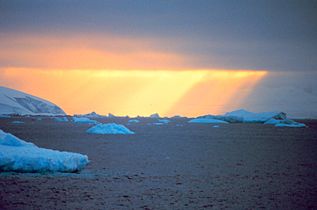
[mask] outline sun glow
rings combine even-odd
[[[146,116],[155,112],[165,116],[179,115],[193,116],[211,113],[217,114],[239,105],[255,86],[267,73],[266,71],[255,71],[241,70],[237,71],[223,70],[190,70],[182,71],[160,70],[58,70],[47,70],[8,68],[0,70],[0,80],[1,84],[44,98],[53,102],[62,107],[68,114],[85,113],[95,111],[101,114],[112,113],[116,115],[127,115],[131,116],[142,115]]]

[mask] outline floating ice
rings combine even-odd
[[[70,152],[63,152],[55,150],[47,149],[38,147],[32,143],[26,142],[11,134],[0,130],[0,171],[6,171],[29,172],[75,172],[80,170],[84,168],[89,161],[87,156],[81,154]]]
[[[155,114],[151,114],[150,117],[151,118],[160,118],[159,114],[157,113],[153,113]]]
[[[227,113],[223,116],[226,117],[233,117],[240,120],[245,123],[263,123],[273,118],[274,119],[281,120],[286,119],[286,114],[282,112],[268,112],[254,113],[242,109]]]
[[[68,122],[69,121],[67,117],[54,117],[53,119],[57,122]]]
[[[90,112],[92,113],[85,114],[75,115],[75,117],[80,117],[95,118],[101,118],[106,116],[103,116],[99,114],[98,114],[95,112]]]
[[[158,122],[161,123],[166,124],[170,122],[170,120],[166,119],[159,119]]]
[[[221,120],[209,118],[197,118],[193,119],[187,122],[192,123],[204,123],[217,124],[221,123],[223,124],[227,124],[228,122]]]
[[[73,121],[76,123],[92,124],[97,124],[100,123],[95,120],[92,120],[86,117],[73,117]]]
[[[263,124],[268,124],[275,125],[277,127],[306,127],[306,125],[302,123],[294,122],[296,121],[289,119],[279,120],[273,119],[271,119],[267,121]]]
[[[12,121],[11,124],[24,124],[24,122],[22,121],[15,120],[17,121]]]
[[[124,125],[113,123],[107,123],[105,124],[99,124],[94,126],[90,128],[86,131],[87,133],[96,134],[134,134],[134,132],[130,130],[126,127]]]
[[[197,118],[191,120],[188,122],[205,123],[261,123],[274,125],[278,127],[306,127],[306,125],[301,123],[299,123],[287,118],[285,113],[283,112],[268,112],[254,113],[241,109],[231,112],[229,112],[224,115],[209,115],[201,116]]]
[[[131,119],[127,122],[130,123],[138,123],[141,122],[137,119]]]

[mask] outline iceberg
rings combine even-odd
[[[85,167],[89,163],[88,156],[77,153],[69,152],[65,152],[37,147],[35,144],[24,141],[13,135],[0,130],[0,171],[30,172],[74,172],[79,171]]]
[[[171,120],[165,119],[159,119],[158,121],[159,123],[168,124],[170,121]]]
[[[59,107],[51,102],[35,96],[16,90],[5,87],[0,86],[0,114],[7,114],[30,115],[65,115],[65,112]]]
[[[191,123],[246,123],[259,123],[275,125],[277,127],[306,127],[306,125],[302,123],[299,123],[287,118],[286,113],[282,112],[267,112],[255,113],[247,111],[243,109],[242,109],[234,111],[230,112],[229,112],[224,115],[206,115],[195,118],[189,121]]]
[[[75,115],[75,117],[80,117],[95,118],[101,118],[106,116],[103,116],[99,114],[98,114],[95,112],[90,112],[92,113],[85,114]]]
[[[153,113],[155,114],[151,114],[150,117],[151,118],[160,118],[159,114],[157,113]]]
[[[131,119],[127,122],[130,123],[138,123],[141,122],[137,119]]]
[[[23,121],[15,120],[17,121],[12,121],[11,124],[24,124],[24,122]]]
[[[69,121],[67,117],[54,117],[54,119],[53,117],[54,121],[59,122],[68,122]]]
[[[92,120],[86,117],[74,117],[72,118],[75,123],[91,124],[97,124],[100,123],[95,120]]]
[[[275,124],[275,127],[285,127],[300,128],[307,127],[305,124],[296,122],[294,124],[290,124],[282,123]]]
[[[226,116],[227,117],[235,118],[237,120],[241,119],[241,122],[248,123],[263,123],[269,120],[270,119],[282,120],[286,119],[286,114],[282,112],[267,112],[255,113],[247,111],[243,109],[242,109],[227,113],[223,116],[225,120]]]
[[[113,123],[108,123],[104,124],[99,124],[92,127],[87,130],[86,132],[92,134],[134,134],[134,132],[130,130],[126,127],[124,125]]]
[[[278,120],[272,118],[272,119],[269,120],[264,123],[265,124],[275,125],[277,127],[306,127],[306,125],[302,123],[299,123],[295,121],[290,119]]]
[[[228,124],[229,123],[223,120],[214,119],[212,118],[199,117],[188,121],[188,123],[200,123],[215,124],[220,124],[220,123],[224,124]]]

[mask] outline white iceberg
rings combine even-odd
[[[276,127],[287,127],[298,128],[307,127],[305,124],[296,122],[292,124],[282,123],[275,124]]]
[[[80,117],[95,118],[101,118],[106,116],[103,116],[99,114],[98,114],[95,112],[90,112],[92,113],[84,114],[79,114],[74,116],[76,117]]]
[[[228,122],[221,120],[211,118],[199,117],[188,121],[188,123],[200,123],[215,124],[228,124]]]
[[[84,168],[89,161],[87,156],[81,154],[70,152],[63,152],[55,150],[47,149],[38,147],[32,143],[26,142],[11,134],[0,130],[0,171],[32,172],[75,172],[80,170]]]
[[[23,121],[15,120],[17,121],[12,121],[11,124],[24,124],[24,122]]]
[[[265,124],[275,125],[277,127],[306,127],[306,125],[302,123],[295,122],[295,121],[290,119],[278,120],[272,118],[272,119],[269,120],[264,123]]]
[[[16,90],[0,86],[0,114],[7,114],[30,115],[65,115],[65,112],[59,107],[51,102],[35,96]]]
[[[54,117],[54,119],[53,117],[54,121],[59,122],[68,122],[69,121],[67,117]]]
[[[148,124],[150,125],[165,125],[167,123],[157,122],[155,123],[150,124],[152,123]]]
[[[165,119],[159,119],[158,121],[159,123],[168,124],[170,121],[171,120]]]
[[[229,117],[234,118],[239,121],[240,120],[245,123],[263,123],[273,118],[273,119],[282,120],[286,119],[286,114],[282,112],[268,112],[254,113],[242,109],[227,113],[223,116],[224,118]]]
[[[73,121],[76,123],[91,124],[97,124],[100,123],[95,120],[92,120],[86,117],[73,117]]]
[[[86,131],[87,133],[96,134],[134,134],[134,132],[130,130],[126,127],[124,125],[113,123],[107,123],[105,124],[99,124],[94,126],[90,128]]]
[[[287,118],[286,113],[282,112],[268,112],[254,113],[242,109],[231,112],[229,112],[224,115],[209,115],[201,116],[197,118],[191,120],[188,122],[207,123],[226,123],[224,122],[231,123],[261,123],[274,125],[278,127],[306,127],[306,125],[302,123],[299,123]]]
[[[151,118],[160,118],[159,114],[157,113],[153,113],[155,114],[151,114],[150,117]]]
[[[141,122],[137,119],[131,119],[127,122],[130,123],[138,123]]]

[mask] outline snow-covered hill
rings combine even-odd
[[[61,108],[50,102],[40,98],[12,89],[0,86],[0,114],[9,114],[32,115],[65,115],[65,112]]]

